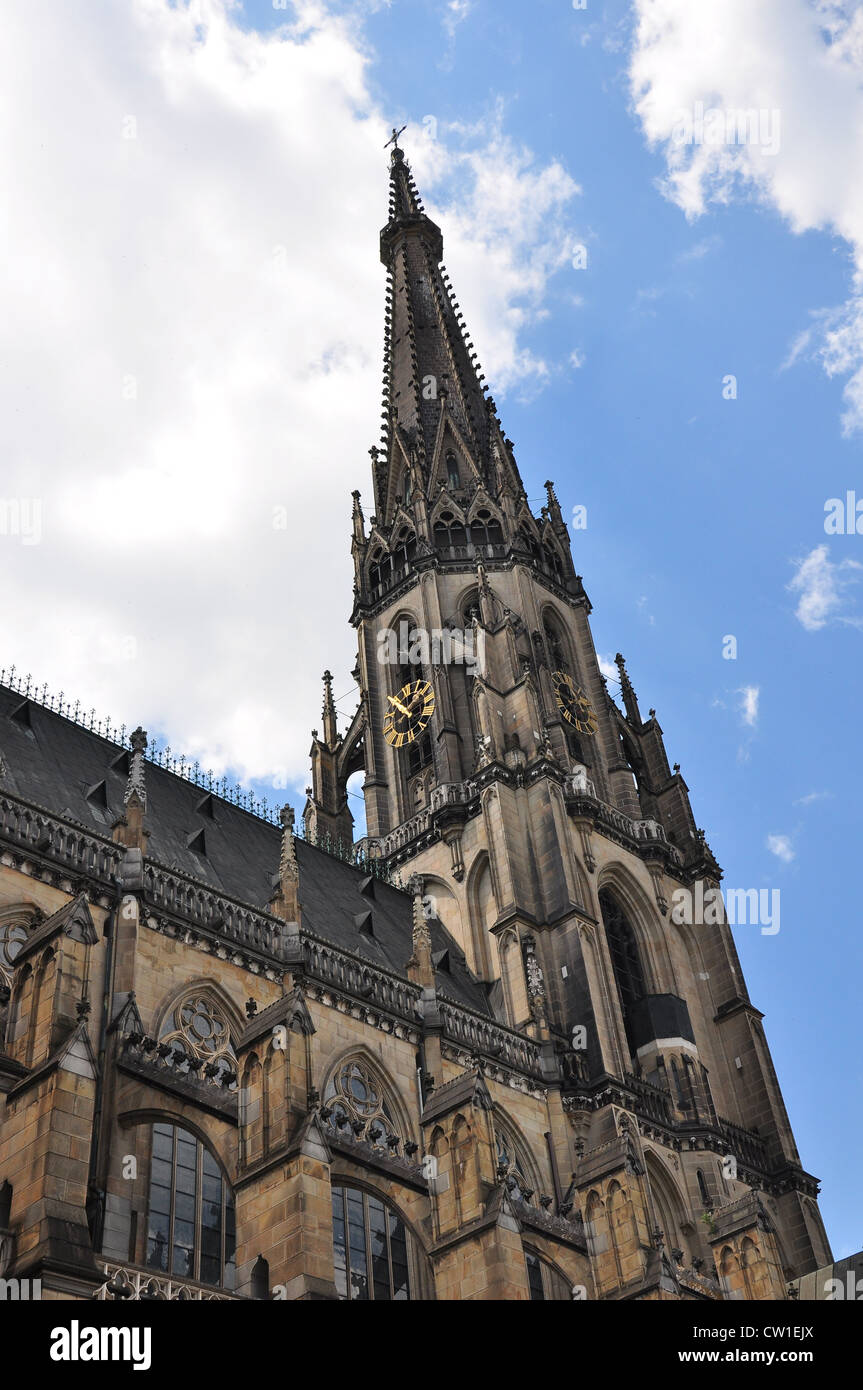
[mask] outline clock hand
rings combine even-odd
[[[410,717],[410,710],[405,707],[396,697],[391,696],[387,696],[388,701],[392,704],[403,714],[407,717]]]

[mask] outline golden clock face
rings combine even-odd
[[[406,684],[396,695],[387,695],[389,707],[383,722],[383,731],[386,741],[397,748],[412,743],[427,727],[435,708],[435,696],[431,684],[423,679]]]
[[[586,694],[576,685],[568,674],[558,671],[552,676],[557,704],[563,716],[579,733],[591,735],[595,734],[598,724],[596,714]]]

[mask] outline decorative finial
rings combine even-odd
[[[287,803],[279,811],[279,820],[282,830],[278,877],[278,884],[268,905],[269,910],[275,915],[288,922],[295,922],[299,920],[299,903],[298,899],[299,879],[299,870],[296,857],[294,832],[295,818],[294,809]]]
[[[332,673],[327,669],[323,674],[324,691],[323,708],[323,720],[324,740],[328,747],[333,747],[338,740],[337,725],[337,718],[332,688]]]
[[[131,755],[129,773],[124,794],[124,801],[127,817],[131,808],[137,808],[142,815],[146,810],[147,800],[145,777],[145,764],[144,757],[148,744],[147,733],[139,726],[130,736]]]

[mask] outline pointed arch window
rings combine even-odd
[[[599,902],[612,962],[626,1036],[631,1052],[636,1051],[633,1027],[633,1011],[635,1006],[646,994],[643,971],[634,933],[622,908],[615,897],[602,889],[599,894]]]
[[[412,1298],[410,1265],[412,1255],[408,1233],[399,1214],[375,1196],[337,1183],[332,1189],[333,1240],[335,1281],[338,1299],[348,1301],[408,1301]]]
[[[708,1188],[703,1171],[700,1168],[696,1173],[700,1197],[705,1209],[711,1210],[714,1204],[712,1196]]]
[[[526,1251],[525,1255],[530,1301],[568,1301],[571,1297],[570,1289],[563,1277],[549,1264],[530,1251]]]
[[[397,620],[393,625],[394,629],[399,635],[400,644],[398,649],[399,663],[396,673],[396,684],[394,693],[408,684],[415,682],[423,677],[423,668],[421,660],[411,660],[412,652],[416,658],[423,653],[421,635],[415,625],[411,623],[407,628],[406,642],[402,642],[402,620]]]
[[[564,574],[563,563],[557,549],[547,544],[543,546],[543,559],[546,570],[559,584],[563,585],[564,581]]]
[[[458,460],[454,452],[450,451],[446,456],[447,477],[448,487],[450,491],[460,490],[461,486],[460,470]]]
[[[11,987],[12,979],[12,969],[15,959],[22,948],[28,937],[28,929],[21,921],[13,919],[0,922],[0,981],[5,981],[6,985]]]
[[[496,1120],[495,1127],[496,1154],[498,1174],[505,1182],[510,1192],[517,1198],[530,1204],[534,1202],[535,1190],[529,1176],[530,1166],[526,1156],[513,1136],[500,1122]]]
[[[396,572],[400,572],[407,568],[413,559],[416,551],[416,534],[407,527],[402,527],[398,534],[393,550],[393,564]]]
[[[450,552],[455,558],[460,558],[466,554],[467,540],[467,534],[464,525],[451,511],[444,511],[439,516],[434,526],[434,540],[435,548],[439,551]]]
[[[541,554],[539,545],[534,536],[525,525],[519,529],[517,536],[517,545],[519,549],[525,552],[530,556],[532,561],[537,564],[541,564]]]
[[[388,584],[392,571],[392,557],[379,547],[373,552],[369,572],[369,579],[373,590],[380,590]]]
[[[412,777],[433,764],[433,752],[431,738],[427,731],[409,745],[408,754],[408,776]]]
[[[502,529],[498,520],[487,508],[481,508],[472,522],[470,529],[471,542],[477,550],[489,557],[493,554],[493,547],[501,545],[503,541]]]
[[[543,619],[543,629],[549,661],[551,662],[552,669],[570,673],[571,669],[567,647],[556,622],[546,614]]]
[[[212,1154],[191,1132],[170,1124],[158,1123],[151,1126],[151,1152],[147,1236],[145,1262],[148,1268],[211,1285],[234,1289],[235,1215],[233,1194]]]

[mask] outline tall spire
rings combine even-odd
[[[403,152],[396,142],[391,154],[389,216],[380,236],[380,257],[388,272],[385,343],[382,446],[375,457],[375,500],[379,524],[389,525],[399,504],[417,490],[433,499],[447,479],[444,455],[449,445],[458,460],[462,485],[488,483],[493,444],[505,452],[492,401],[486,399],[485,379],[443,262],[442,231],[426,212]]]

